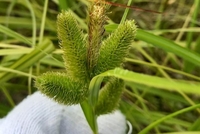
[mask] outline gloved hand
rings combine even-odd
[[[68,106],[59,104],[50,99],[43,95],[39,92],[36,92],[28,97],[17,106],[4,118],[0,120],[0,134],[93,134],[85,118],[80,105],[76,105]],[[99,130],[99,134],[125,134],[126,130],[126,122],[125,117],[118,111],[113,112],[115,113],[100,116],[97,120]]]

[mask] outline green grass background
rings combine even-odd
[[[134,19],[138,26],[137,34],[130,50],[129,55],[125,60],[124,67],[127,71],[116,69],[112,71],[106,72],[100,76],[115,76],[126,80],[126,89],[123,95],[120,104],[120,108],[132,125],[133,134],[138,133],[143,134],[166,133],[187,134],[200,133],[200,103],[200,42],[199,31],[200,33],[199,22],[200,16],[199,12],[200,4],[199,0],[184,0],[180,1],[166,0],[137,0],[133,1],[129,0],[132,5],[147,9],[163,12],[159,14],[134,10],[111,6],[108,15],[108,23],[105,27],[107,35],[115,29],[117,24],[126,19]],[[56,29],[56,18],[61,9],[71,10],[78,21],[82,30],[87,31],[87,0],[46,0],[42,1],[38,0],[0,0],[0,117],[4,117],[9,111],[29,94],[38,90],[34,88],[34,78],[38,75],[47,71],[63,71],[64,67],[61,55],[62,53],[58,45]],[[117,0],[116,3],[126,4],[128,0]]]

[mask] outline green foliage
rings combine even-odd
[[[163,78],[162,78],[155,76],[154,77],[147,75],[134,72],[129,71],[124,69],[119,68],[115,68],[115,69],[107,71],[97,76],[98,77],[106,77],[110,76],[125,80],[127,81],[127,85],[131,85],[138,84],[147,85],[151,87],[154,87],[163,89],[173,91],[182,91],[186,93],[192,93],[199,94],[200,96],[200,91],[197,89],[200,89],[200,83],[192,81],[178,80]]]
[[[13,72],[9,70],[16,70],[21,71],[26,68],[31,66],[32,65],[37,61],[43,57],[44,57],[46,53],[50,53],[51,52],[55,49],[51,41],[47,39],[43,41],[42,40],[41,44],[38,44],[37,48],[33,50],[29,53],[25,55],[20,56],[20,57],[17,61],[13,62],[10,66],[7,66],[7,71],[0,73],[0,79],[1,77],[0,83],[3,83],[7,81],[12,78],[12,77],[16,75],[16,74],[11,73],[9,72]],[[16,49],[15,51],[17,51]]]
[[[109,113],[116,109],[118,105],[122,92],[124,88],[124,81],[116,78],[110,78],[106,84],[99,93],[100,87],[94,86],[91,90],[96,90],[96,97],[97,103],[94,105],[87,105],[83,103],[89,96],[93,96],[93,94],[88,95],[88,93],[94,93],[88,91],[90,81],[94,76],[99,74],[109,69],[113,69],[116,67],[120,67],[135,36],[136,28],[134,21],[127,21],[119,26],[116,31],[109,36],[103,43],[101,42],[102,38],[103,28],[106,18],[106,14],[105,5],[98,3],[96,3],[90,8],[89,21],[88,42],[84,37],[83,33],[78,26],[78,24],[71,12],[62,11],[57,18],[57,28],[59,43],[63,52],[63,57],[66,69],[66,73],[54,73],[52,72],[43,74],[36,79],[36,87],[43,93],[49,97],[60,103],[68,105],[80,103],[82,104],[82,109],[86,111],[86,108],[93,110],[89,112],[94,114],[94,116]],[[96,118],[92,116],[92,121],[87,112],[84,111],[86,118],[92,129],[95,133],[97,131],[96,124]]]
[[[69,12],[64,11],[58,15],[57,27],[59,43],[63,51],[63,57],[65,64],[66,69],[66,73],[46,73],[42,75],[36,79],[36,87],[42,92],[51,98],[52,98],[58,102],[66,104],[74,104],[81,103],[88,95],[88,88],[90,77],[91,76],[87,74],[92,74],[91,70],[87,70],[86,45],[85,47],[86,42],[84,38],[84,34],[82,32],[79,28],[77,23],[70,11]],[[98,74],[103,72],[109,69],[113,69],[116,67],[120,67],[123,60],[127,53],[129,47],[134,38],[135,32],[136,27],[135,26],[134,21],[128,21],[123,24],[119,25],[118,29],[108,38],[106,40],[101,47],[100,51],[100,55],[94,55],[98,60],[96,67],[93,74]],[[110,80],[103,88],[99,93],[99,101],[96,108],[97,115],[111,112],[115,109],[118,104],[122,91],[124,84],[118,80]],[[94,40],[99,40],[100,34],[97,34],[99,30],[103,27],[103,22],[100,28],[98,24],[95,33],[89,31],[89,39],[93,43],[98,43]],[[91,27],[90,31],[94,31],[96,24],[94,23],[90,23]],[[94,53],[98,53],[99,49],[98,47],[94,47],[92,46],[92,51],[97,51]],[[113,94],[113,90],[119,90]],[[106,97],[110,96],[109,101]],[[94,19],[90,17],[91,21]],[[92,62],[89,59],[88,62]],[[91,48],[88,48],[89,51]],[[89,55],[92,53],[88,53]]]
[[[119,22],[123,22],[127,19],[134,19],[140,29],[137,30],[136,39],[135,43],[129,47],[129,51],[123,65],[128,71],[117,69],[103,73],[104,67],[100,68],[98,72],[93,70],[96,70],[98,61],[94,64],[90,74],[88,74],[89,79],[87,85],[91,79],[88,92],[89,98],[80,103],[88,121],[93,123],[92,128],[96,128],[95,119],[95,114],[91,106],[92,103],[87,102],[92,99],[95,105],[99,103],[93,97],[100,97],[100,91],[109,83],[101,85],[102,81],[106,83],[106,79],[116,77],[125,80],[125,87],[122,99],[120,102],[120,108],[132,126],[133,133],[139,133],[145,129],[146,133],[150,133],[186,134],[199,133],[199,128],[200,124],[199,117],[200,109],[196,108],[200,102],[199,95],[200,71],[199,44],[199,0],[189,1],[188,0],[168,2],[162,0],[155,2],[148,0],[139,0],[135,1],[129,0],[128,4],[151,10],[159,10],[163,14],[156,14],[149,12],[143,12],[136,10],[133,11],[119,7],[112,6],[106,19],[105,34],[107,35],[110,31],[114,32],[117,28]],[[85,8],[89,0],[73,1],[66,0],[52,1],[43,1],[37,0],[25,2],[14,0],[0,2],[0,33],[0,72],[0,116],[3,117],[12,109],[14,104],[18,104],[22,99],[35,90],[32,78],[50,70],[53,72],[67,72],[62,60],[63,52],[57,45],[56,17],[59,13],[58,9],[67,9],[78,22],[78,27],[83,29],[79,31],[89,31],[87,22]],[[88,56],[88,35],[84,38],[86,49],[86,59]],[[98,95],[90,96],[90,89]],[[120,0],[114,2],[125,4]],[[85,65],[88,67],[88,58]],[[101,40],[100,47],[103,45]],[[95,74],[99,74],[96,78]],[[100,58],[99,55],[96,59]]]

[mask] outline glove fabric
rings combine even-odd
[[[68,106],[59,104],[50,99],[39,92],[36,92],[25,99],[8,114],[7,116],[0,120],[0,134],[93,134],[85,118],[80,105],[76,105]],[[99,134],[125,134],[126,130],[126,120],[123,114],[119,111],[112,112],[114,113],[99,116],[97,120],[98,124]]]

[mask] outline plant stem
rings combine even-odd
[[[94,110],[90,104],[89,105],[88,100],[86,100],[81,103],[80,104],[85,116],[87,121],[90,126],[91,130],[92,128],[93,134],[98,134],[98,128],[97,121],[97,117],[94,112]]]

